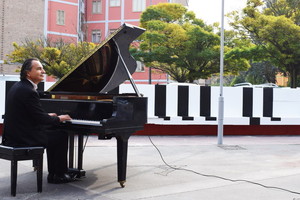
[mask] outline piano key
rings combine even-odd
[[[66,121],[66,123],[68,123],[80,125],[95,126],[102,126],[102,123],[101,125],[100,121],[85,120],[73,119],[71,120]]]

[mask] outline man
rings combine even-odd
[[[33,59],[28,59],[23,63],[20,74],[20,81],[13,85],[9,91],[6,100],[3,135],[2,140],[3,145],[15,147],[36,146],[43,146],[47,149],[48,172],[48,183],[64,183],[73,181],[67,173],[67,162],[68,140],[68,135],[61,131],[56,131],[52,128],[56,126],[61,122],[72,119],[69,115],[62,115],[58,116],[54,113],[49,114],[44,111],[41,105],[39,95],[37,91],[37,84],[43,80],[45,72],[42,65],[39,60],[32,58]]]

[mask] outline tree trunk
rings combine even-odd
[[[290,83],[290,87],[293,88],[297,88],[297,73],[298,75],[296,67],[292,67],[290,75],[290,79],[291,79]]]

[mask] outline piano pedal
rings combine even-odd
[[[113,137],[111,136],[103,135],[99,135],[98,138],[100,140],[109,140]]]
[[[70,177],[75,180],[80,178],[85,177],[85,173],[87,173],[83,170],[81,170],[74,168],[68,168],[68,172],[67,172]]]

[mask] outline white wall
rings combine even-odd
[[[204,117],[200,116],[200,86],[196,85],[189,85],[189,102],[188,113],[190,117],[194,117],[194,120],[182,120],[180,116],[177,116],[177,99],[178,91],[177,89],[178,85],[173,85],[171,84],[166,86],[167,96],[166,111],[166,115],[170,116],[171,120],[165,120],[157,117],[154,110],[155,104],[155,85],[148,85],[142,84],[137,86],[140,92],[143,96],[148,97],[148,123],[163,124],[218,124],[217,120],[213,121],[206,121]],[[271,118],[263,117],[263,88],[253,88],[253,117],[257,117],[261,119],[261,124],[275,124],[300,125],[300,89],[280,88],[273,88],[273,117],[281,118],[281,121],[271,121]],[[242,124],[249,125],[249,117],[243,117],[242,107],[243,107],[243,87],[224,87],[224,124],[240,125]],[[219,87],[211,87],[211,117],[218,117],[218,107]],[[0,116],[1,114],[0,123],[3,123],[2,116],[4,114],[5,98],[5,81],[0,81]],[[120,93],[133,93],[134,91],[130,84],[122,84],[120,87]],[[45,82],[45,90],[49,88],[53,83],[49,83]]]

